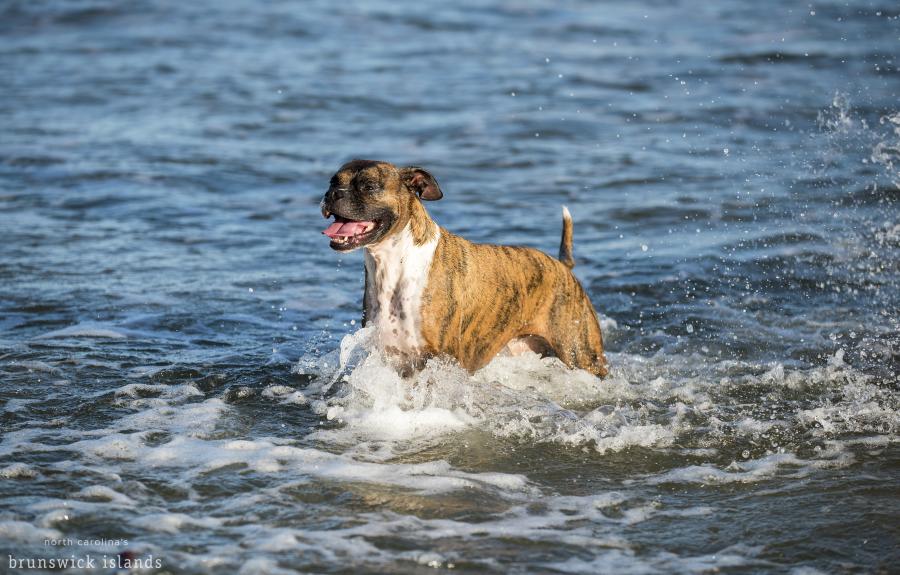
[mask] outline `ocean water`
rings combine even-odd
[[[900,564],[900,357],[900,67],[900,12],[891,1],[753,2],[380,2],[9,0],[0,8],[0,573],[21,573],[13,558],[157,559],[145,573],[321,573],[890,573]],[[602,382],[550,359],[501,357],[471,377],[449,362],[433,361],[413,381],[402,381],[372,349],[371,333],[359,328],[363,258],[329,251],[318,203],[335,168],[354,156],[421,165],[435,173],[446,197],[427,206],[438,223],[474,241],[530,245],[555,254],[564,203],[574,216],[576,271],[601,316],[613,372]]]

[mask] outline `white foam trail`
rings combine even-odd
[[[17,462],[0,469],[0,477],[7,479],[31,479],[37,477],[38,475],[37,471],[32,467],[26,464]]]
[[[156,532],[175,534],[180,532],[186,528],[193,529],[201,528],[204,529],[212,529],[222,526],[223,520],[212,517],[195,518],[183,513],[151,513],[142,515],[131,520],[133,526]]]
[[[523,539],[546,545],[569,545],[586,552],[552,567],[558,571],[609,570],[645,573],[712,570],[737,566],[765,566],[752,548],[732,547],[710,555],[684,556],[641,549],[626,538],[627,528],[662,518],[670,522],[720,513],[715,507],[678,507],[641,495],[671,484],[690,491],[709,485],[755,484],[760,491],[772,480],[806,478],[819,470],[853,465],[858,450],[881,450],[896,440],[897,400],[890,390],[845,363],[840,352],[822,366],[810,369],[709,360],[700,356],[612,354],[614,372],[605,381],[538,356],[500,357],[472,376],[450,362],[433,360],[411,380],[402,380],[371,347],[370,332],[362,330],[346,337],[305,389],[273,384],[249,395],[321,417],[323,428],[304,437],[237,437],[232,428],[241,408],[189,384],[129,383],[95,397],[127,412],[102,429],[30,428],[6,431],[0,439],[0,455],[13,458],[23,450],[72,454],[48,466],[7,465],[0,476],[23,482],[60,472],[90,478],[66,499],[41,499],[18,510],[33,521],[24,524],[17,516],[0,516],[0,536],[7,530],[11,540],[56,532],[73,520],[114,515],[135,530],[168,539],[198,532],[226,533],[225,542],[193,553],[171,550],[173,564],[200,571],[213,568],[281,573],[280,565],[266,560],[273,553],[300,553],[321,562],[395,566],[399,560],[443,569],[463,560],[488,569],[503,570],[501,562],[460,556],[452,551],[398,550],[371,543],[374,538],[415,538],[435,545],[443,540]],[[619,490],[577,496],[551,492],[523,473],[463,471],[439,456],[421,461],[428,448],[487,436],[506,446],[546,444],[550,450],[575,447],[586,456],[603,458],[629,450],[651,450],[681,454],[679,466],[631,476],[619,483]],[[257,516],[260,509],[279,509],[298,492],[305,493],[336,482],[360,507],[338,506],[329,528],[297,528]],[[222,475],[240,481],[248,477],[264,486],[231,496],[211,514],[206,511],[198,488]],[[490,503],[477,522],[434,511],[446,502],[470,501],[474,496]],[[166,506],[140,482],[122,480],[133,476],[165,477],[167,487],[180,494],[184,505]],[[784,438],[801,438],[803,456],[777,445]]]
[[[372,331],[364,329],[343,338],[338,364],[322,377],[330,383],[306,390],[315,411],[342,425],[316,434],[317,439],[351,446],[363,441],[419,441],[471,427],[486,429],[498,437],[585,447],[604,454],[636,447],[663,449],[673,446],[681,435],[695,431],[698,420],[707,420],[709,432],[759,440],[775,430],[816,424],[823,439],[836,432],[897,430],[900,426],[900,417],[889,394],[844,362],[841,350],[824,366],[807,370],[789,369],[780,364],[769,365],[760,376],[746,375],[750,366],[740,366],[737,378],[730,362],[712,363],[701,357],[612,355],[613,373],[602,381],[583,371],[567,369],[559,360],[530,354],[514,357],[499,357],[471,377],[452,362],[432,360],[410,380],[403,380],[371,346]],[[739,388],[762,385],[820,395],[824,389],[840,387],[844,394],[844,401],[785,414],[783,418],[761,419],[744,414],[723,421],[720,407]]]
[[[527,491],[532,488],[526,478],[520,475],[493,473],[469,473],[455,470],[445,461],[434,461],[416,464],[392,464],[361,462],[347,455],[334,454],[315,449],[295,447],[275,438],[252,440],[211,440],[181,435],[162,445],[148,445],[144,440],[146,433],[113,434],[99,438],[78,441],[64,447],[100,461],[133,461],[144,467],[169,468],[186,485],[201,476],[226,467],[237,466],[263,474],[286,473],[295,477],[325,478],[339,481],[360,482],[372,482],[399,486],[423,493],[437,493],[469,488],[495,488],[513,494],[517,491]]]
[[[785,474],[794,478],[804,477],[807,473],[806,462],[791,454],[786,453],[767,456],[757,460],[742,462],[733,462],[724,469],[720,469],[710,464],[698,465],[679,468],[646,480],[650,484],[679,483],[694,483],[706,485],[734,483],[752,483],[772,478],[786,466],[794,467],[793,471]]]
[[[766,566],[772,564],[755,558],[764,548],[739,544],[726,547],[714,553],[705,555],[682,557],[670,552],[658,552],[646,557],[638,557],[634,552],[615,550],[602,553],[589,560],[573,557],[561,563],[554,563],[545,567],[564,573],[613,573],[627,575],[640,575],[670,573],[703,573],[716,572],[728,567]]]
[[[112,503],[120,506],[133,507],[136,505],[136,501],[130,497],[103,485],[92,485],[83,488],[73,496],[77,498],[90,501],[100,501]]]
[[[462,556],[450,549],[445,554],[418,550],[398,554],[371,544],[372,539],[398,537],[407,538],[412,534],[426,546],[445,540],[484,540],[494,538],[530,541],[543,544],[577,546],[601,559],[621,555],[623,567],[648,564],[645,559],[638,558],[635,546],[620,535],[622,526],[632,526],[657,517],[694,517],[713,513],[709,508],[668,508],[655,501],[634,500],[619,492],[602,492],[592,496],[542,496],[537,500],[544,509],[537,514],[529,502],[511,505],[483,521],[471,522],[437,518],[429,519],[385,510],[362,514],[345,526],[324,530],[316,530],[291,527],[271,527],[252,524],[238,526],[233,530],[242,535],[239,546],[251,554],[268,554],[280,552],[300,552],[328,564],[350,561],[364,561],[370,564],[389,563],[400,558],[435,567],[451,568],[453,564],[462,560],[489,568],[502,569],[491,557]],[[702,563],[710,570],[719,565],[712,556],[686,557],[666,553],[655,557],[650,563],[664,571],[667,564]],[[737,564],[738,558],[751,562],[755,549],[735,547],[722,561],[720,565]]]
[[[4,538],[10,541],[28,544],[32,544],[36,541],[42,541],[45,539],[56,539],[61,537],[61,533],[55,529],[44,528],[36,527],[30,523],[22,521],[10,520],[12,521],[0,521],[0,538]]]

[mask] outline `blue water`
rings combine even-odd
[[[158,559],[172,573],[420,572],[759,573],[888,573],[900,562],[897,486],[900,478],[900,335],[900,97],[900,13],[892,2],[587,2],[340,3],[11,0],[0,4],[0,552],[0,572],[22,573],[8,559],[83,556]],[[436,176],[446,197],[426,206],[439,224],[473,241],[529,245],[555,254],[563,203],[575,219],[575,270],[600,314],[613,373],[601,383],[550,360],[500,358],[472,378],[450,364],[435,361],[415,382],[401,381],[381,361],[359,328],[362,254],[339,255],[328,248],[318,202],[337,166],[356,156],[424,166]],[[79,537],[89,544],[50,545]]]

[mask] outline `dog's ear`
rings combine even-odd
[[[423,200],[435,201],[441,199],[443,195],[434,177],[429,172],[419,167],[411,166],[400,169],[400,176],[402,181],[410,190],[414,192]]]

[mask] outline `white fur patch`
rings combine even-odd
[[[435,229],[433,237],[421,246],[416,246],[408,224],[402,231],[387,238],[375,246],[367,247],[365,253],[365,267],[367,279],[366,304],[369,314],[367,324],[375,327],[377,345],[389,355],[405,359],[418,355],[424,343],[421,333],[421,298],[428,281],[432,260],[440,236]]]

